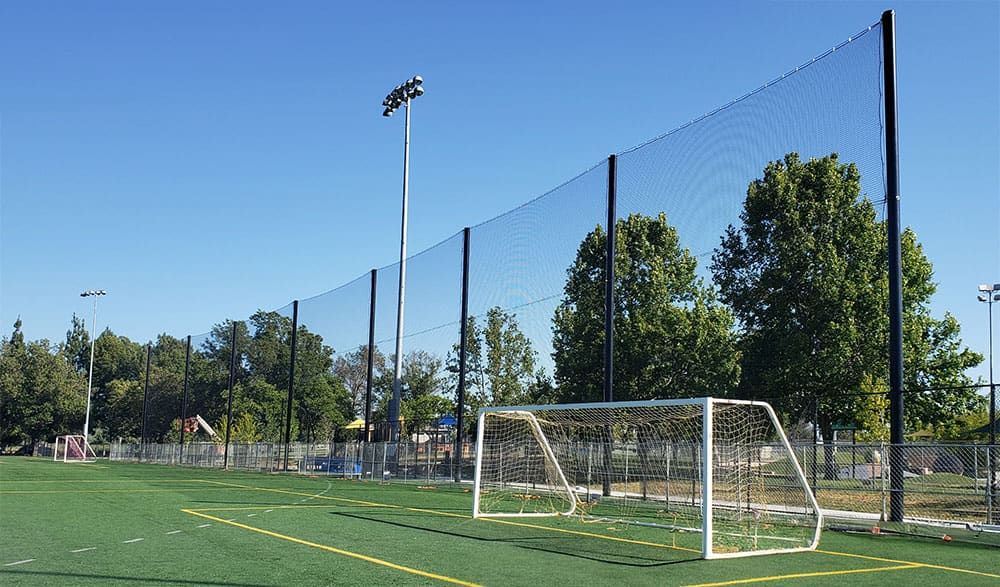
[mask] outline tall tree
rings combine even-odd
[[[64,352],[76,369],[81,372],[87,372],[89,369],[90,335],[86,328],[85,321],[74,313],[71,320],[71,328],[67,331]]]
[[[469,317],[467,328],[466,361],[466,412],[474,413],[482,406],[534,403],[540,399],[539,390],[551,388],[544,370],[538,365],[537,354],[530,339],[521,330],[516,315],[497,307],[492,307],[487,311],[484,325],[479,327],[475,317]],[[447,367],[457,387],[459,345],[455,344],[449,356]]]
[[[363,417],[365,409],[364,403],[367,386],[368,345],[361,345],[351,352],[340,354],[334,359],[333,372],[340,380],[348,391],[351,401],[351,414],[355,417]],[[374,374],[378,374],[385,370],[385,356],[376,348],[373,357]]]
[[[887,379],[888,302],[885,224],[878,221],[873,203],[861,195],[861,179],[855,164],[841,164],[836,154],[803,163],[795,152],[767,165],[762,177],[749,183],[739,226],[729,226],[714,254],[712,268],[721,296],[739,320],[743,375],[739,384],[742,396],[768,398],[787,413],[809,413],[815,401],[824,438],[831,438],[834,421],[863,418],[870,421],[873,402],[855,393]],[[969,382],[963,371],[981,361],[981,357],[961,347],[958,325],[949,314],[942,321],[931,317],[928,304],[934,289],[932,269],[911,229],[902,234],[904,301],[904,335],[907,387]],[[953,391],[946,394],[908,395],[908,425],[948,418],[967,409],[973,394]]]
[[[669,224],[663,212],[654,218],[635,214],[616,222],[615,301],[614,399],[629,400],[728,394],[735,387],[739,374],[732,315],[717,302],[712,291],[696,273],[697,261],[688,249],[681,247],[677,230]],[[606,232],[599,226],[581,242],[573,265],[568,268],[563,300],[556,310],[553,324],[556,394],[560,401],[597,401],[603,397],[603,347],[604,341]]]

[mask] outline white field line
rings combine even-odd
[[[212,525],[207,523],[205,524],[203,524],[196,527],[200,528],[203,528],[211,526]]]
[[[94,550],[96,550],[96,547],[85,547],[87,548],[82,548],[69,551],[72,553],[77,553],[89,551]]]
[[[183,531],[181,530],[175,530],[171,531],[165,533],[168,535],[172,535],[175,534],[180,533]]]
[[[144,540],[144,538],[138,538],[134,539],[128,540],[122,542],[123,544],[127,544],[139,542]]]
[[[269,513],[275,511],[272,509],[267,509],[269,510],[266,510],[262,513]]]
[[[252,514],[248,514],[247,517],[253,517],[257,515],[256,513],[250,513]]]
[[[29,563],[34,561],[37,559],[27,559],[19,561],[4,564],[3,566],[12,566]]]

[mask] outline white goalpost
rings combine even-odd
[[[72,462],[92,462],[96,460],[96,455],[85,436],[81,435],[65,435],[56,437],[53,454],[53,461]]]
[[[655,534],[658,529],[667,532],[672,545],[684,543],[707,559],[814,550],[818,544],[823,516],[772,406],[763,402],[706,398],[688,399],[482,408],[478,419],[473,514],[474,518],[511,517],[571,516],[585,522],[628,525]]]

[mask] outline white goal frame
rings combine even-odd
[[[63,435],[56,437],[53,452],[53,461],[59,462],[59,461],[71,463],[86,463],[96,461],[96,455],[85,436],[81,435]],[[70,442],[77,447],[81,454],[81,458],[70,458],[69,451]],[[62,444],[63,450],[61,458],[60,457],[60,444]]]
[[[823,524],[822,512],[803,470],[772,406],[768,402],[703,397],[686,399],[539,405],[487,407],[479,410],[478,418],[473,501],[473,518],[568,516],[576,511],[576,492],[567,480],[550,444],[534,413],[544,411],[592,409],[640,408],[664,406],[702,406],[701,473],[702,556],[706,559],[719,559],[771,554],[811,551],[817,549]],[[794,469],[794,475],[808,499],[816,523],[811,542],[806,546],[731,552],[713,552],[713,408],[718,405],[740,405],[755,406],[764,409]],[[514,414],[527,422],[532,434],[546,458],[550,459],[556,472],[556,489],[560,491],[564,489],[570,497],[570,505],[565,511],[545,512],[485,512],[480,509],[483,481],[481,476],[484,448],[485,420],[488,414],[498,412]]]

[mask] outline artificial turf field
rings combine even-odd
[[[226,586],[461,584],[465,585],[735,585],[761,583],[796,585],[1000,585],[1000,552],[996,548],[905,538],[825,533],[818,552],[706,561],[689,549],[701,538],[656,529],[582,523],[576,519],[472,520],[469,487],[387,484],[338,479],[115,463],[67,464],[22,457],[0,458],[0,585],[205,585]]]

